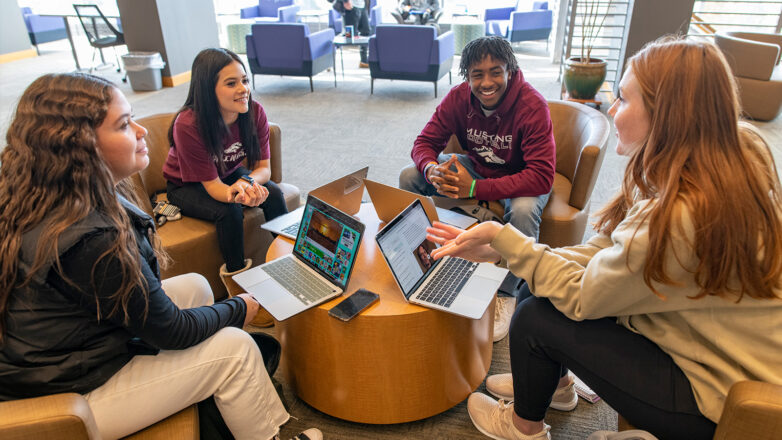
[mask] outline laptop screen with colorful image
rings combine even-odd
[[[294,247],[294,252],[300,259],[336,285],[340,286],[344,290],[355,262],[364,228],[361,222],[331,206],[313,196],[309,196],[304,211]]]

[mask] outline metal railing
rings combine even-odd
[[[782,1],[776,0],[713,0],[709,1],[696,1],[693,10],[688,35],[708,35],[721,31],[739,31],[773,33],[779,33],[782,28]]]
[[[613,84],[618,80],[617,71],[622,44],[626,33],[628,16],[631,12],[631,0],[603,0],[595,3],[601,16],[605,14],[606,18],[600,31],[597,35],[593,43],[591,56],[602,59],[607,62],[606,86],[613,88]],[[565,42],[560,65],[560,79],[562,78],[563,68],[566,60],[572,56],[580,56],[580,48],[585,35],[582,26],[582,19],[587,12],[586,6],[595,2],[589,1],[569,0],[568,13],[565,25]]]

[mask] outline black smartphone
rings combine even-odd
[[[328,314],[343,321],[348,321],[357,315],[368,306],[377,301],[379,297],[378,294],[362,288],[357,290],[357,291],[330,309]]]

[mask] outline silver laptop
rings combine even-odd
[[[330,204],[336,208],[348,214],[353,215],[359,211],[364,190],[364,179],[367,175],[369,167],[365,167],[319,187],[309,193],[317,198]],[[304,206],[264,223],[261,227],[273,233],[295,240],[304,210]]]
[[[431,225],[420,200],[416,200],[383,228],[376,236],[377,244],[406,300],[412,303],[474,319],[481,318],[509,270],[487,263],[475,263],[459,258],[450,257],[434,260],[429,253],[439,245],[426,240],[426,228]]]
[[[356,258],[365,228],[364,224],[309,194],[292,253],[236,275],[232,278],[251,295],[277,320],[281,321],[341,294],[347,286]]]
[[[421,200],[425,211],[431,222],[440,221],[462,229],[465,229],[477,222],[475,218],[442,208],[436,207],[431,197],[426,196],[414,193],[367,179],[364,179],[365,186],[377,213],[379,219],[384,222],[389,222],[405,208],[416,199]]]

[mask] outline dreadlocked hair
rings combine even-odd
[[[468,77],[469,69],[474,65],[481,62],[487,56],[506,64],[508,72],[515,73],[519,68],[515,55],[509,42],[503,38],[498,36],[486,36],[470,41],[464,48],[462,52],[459,70],[460,74],[466,80]]]

